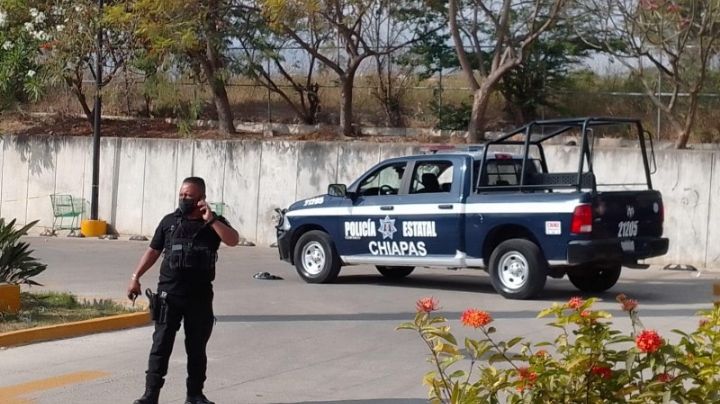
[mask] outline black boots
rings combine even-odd
[[[189,395],[187,396],[185,404],[215,404],[215,403],[207,399],[203,394],[198,394],[200,395]]]
[[[145,393],[139,399],[135,400],[133,404],[158,404],[159,397],[160,391],[159,389],[154,389],[146,388]]]

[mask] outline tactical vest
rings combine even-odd
[[[215,276],[215,266],[217,259],[217,250],[208,244],[209,242],[197,239],[198,234],[206,228],[205,224],[201,226],[196,231],[191,234],[186,233],[190,230],[183,228],[183,224],[188,224],[182,217],[178,217],[174,230],[172,230],[170,247],[165,249],[165,259],[169,268],[174,276],[184,280],[196,282],[210,282],[214,280]]]

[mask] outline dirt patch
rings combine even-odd
[[[102,137],[155,138],[173,139],[177,138],[210,139],[294,140],[299,141],[362,141],[380,143],[407,143],[411,144],[440,143],[462,143],[465,139],[455,138],[442,138],[429,135],[419,136],[382,136],[360,135],[349,137],[339,136],[329,130],[322,130],[310,133],[300,134],[274,134],[270,138],[258,133],[239,132],[233,135],[224,134],[215,129],[201,128],[193,128],[186,132],[180,131],[177,125],[167,122],[163,119],[109,119],[102,120],[101,133]],[[74,136],[93,136],[92,127],[88,121],[80,117],[63,115],[50,115],[42,116],[14,113],[0,115],[0,134],[19,135]]]

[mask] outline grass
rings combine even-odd
[[[134,312],[141,309],[130,309],[109,299],[80,300],[75,296],[69,293],[47,292],[35,293],[21,292],[21,311],[14,315],[0,313],[0,332],[6,332],[70,322],[90,319]]]

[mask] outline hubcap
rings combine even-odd
[[[529,266],[524,256],[516,251],[512,251],[504,254],[499,261],[499,279],[503,285],[509,289],[517,289],[522,287],[526,282],[529,275]]]
[[[324,250],[322,246],[319,242],[314,241],[305,245],[302,252],[302,259],[303,267],[308,274],[313,275],[317,275],[321,273],[325,265],[325,259],[326,259]]]

